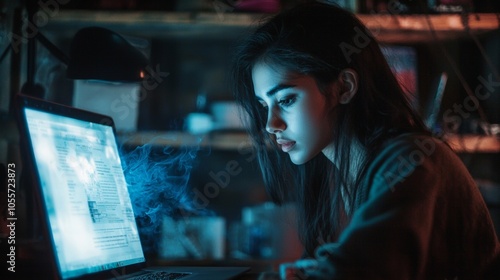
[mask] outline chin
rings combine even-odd
[[[318,149],[306,149],[308,150],[302,149],[295,149],[288,152],[291,162],[296,165],[301,165],[306,163],[317,157],[318,155],[322,153],[322,150]]]
[[[301,165],[307,163],[313,157],[307,158],[300,156],[289,154],[291,162],[296,165]]]

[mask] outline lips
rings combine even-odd
[[[277,143],[280,145],[283,152],[288,152],[293,149],[296,143],[297,142],[289,140],[283,139],[277,139]]]

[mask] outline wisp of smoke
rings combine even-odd
[[[164,216],[179,218],[186,213],[201,215],[212,214],[206,209],[200,209],[194,205],[190,192],[189,183],[190,176],[199,148],[190,146],[172,148],[163,146],[156,146],[152,144],[147,144],[127,150],[122,147],[121,156],[129,191],[134,209],[135,217],[138,222],[139,230],[145,251],[150,252],[155,250],[161,228],[162,220]]]

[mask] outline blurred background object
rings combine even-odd
[[[226,246],[226,228],[225,219],[221,217],[213,216],[186,217],[186,218],[175,220],[170,217],[166,216],[163,219],[161,239],[158,252],[159,257],[165,259],[206,259],[221,260],[225,258]]]
[[[290,261],[299,258],[303,254],[303,249],[298,238],[298,234],[296,224],[295,208],[292,204],[284,205],[280,207],[268,202],[253,206],[243,208],[241,221],[237,221],[233,223],[229,230],[229,240],[231,257],[239,259],[271,259],[283,261]]]

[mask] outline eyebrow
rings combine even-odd
[[[270,97],[274,95],[278,92],[285,89],[289,88],[296,87],[296,85],[286,84],[278,84],[266,93],[267,96]]]

